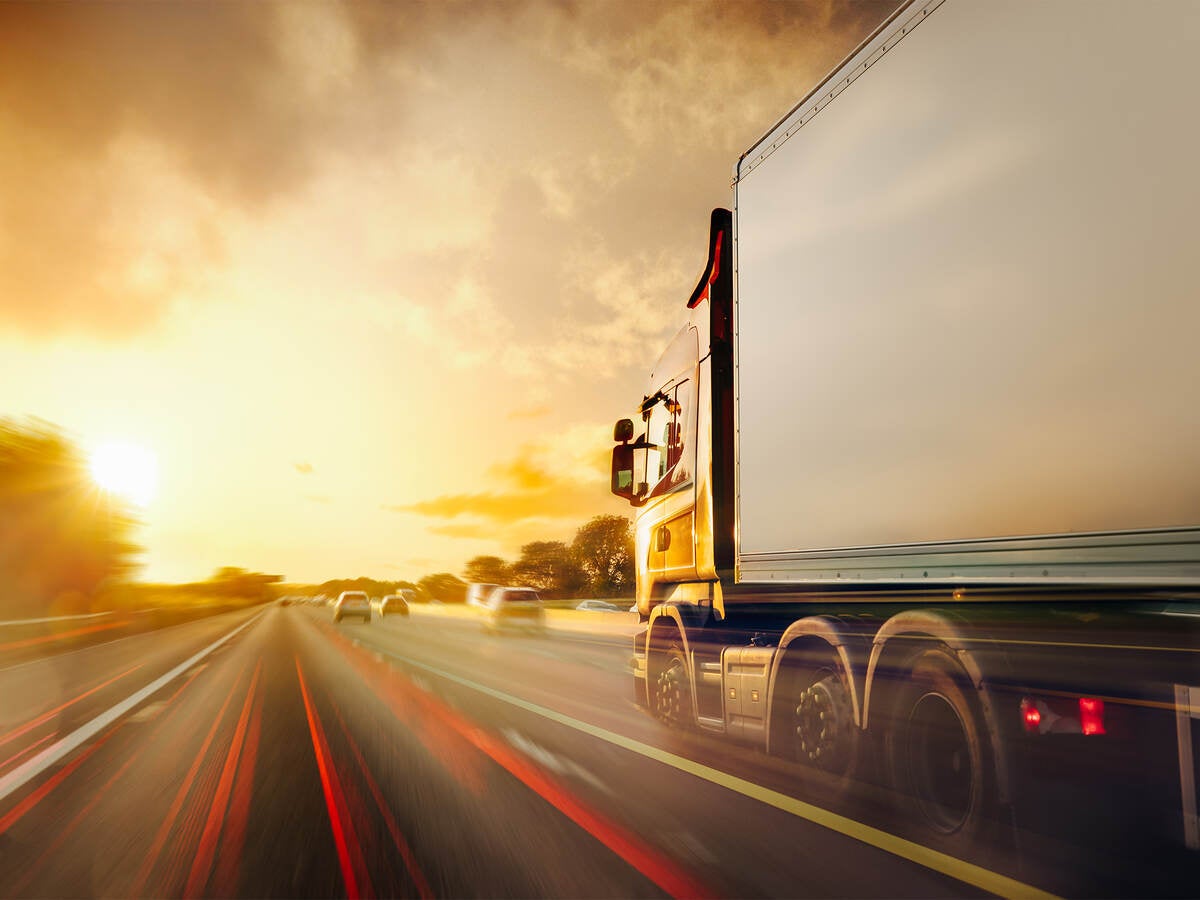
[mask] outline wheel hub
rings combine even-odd
[[[835,765],[839,756],[839,746],[846,719],[844,707],[844,692],[838,679],[831,675],[814,683],[802,692],[794,711],[794,727],[797,751],[800,761],[828,768]]]
[[[656,713],[658,717],[669,724],[680,724],[682,717],[683,701],[683,679],[680,671],[681,665],[677,660],[660,672],[657,679],[656,702]]]

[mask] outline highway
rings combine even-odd
[[[277,605],[219,615],[0,668],[0,896],[472,897],[835,896],[869,897],[1033,896],[1021,873],[951,859],[894,836],[881,813],[830,814],[783,763],[698,736],[669,731],[636,709],[630,696],[629,643],[621,627],[536,636],[484,635],[476,621],[425,614],[334,625],[326,609]]]

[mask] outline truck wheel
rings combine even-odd
[[[682,648],[677,642],[673,642],[666,650],[655,684],[655,715],[669,726],[679,728],[691,727],[692,721],[690,687],[688,680],[686,662]]]
[[[936,838],[953,845],[969,845],[984,824],[994,782],[985,751],[985,743],[971,697],[963,688],[968,681],[955,661],[943,651],[927,651],[915,660],[909,681],[899,693],[890,751],[893,781],[903,796],[913,799],[920,818],[920,824]]]
[[[775,720],[786,731],[780,744],[785,755],[802,765],[823,771],[833,778],[839,791],[847,789],[852,781],[857,767],[859,730],[854,721],[852,704],[845,682],[839,671],[831,668],[802,668],[796,667],[785,682],[782,701],[788,713]]]

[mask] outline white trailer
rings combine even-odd
[[[865,781],[894,793],[914,835],[965,854],[1002,823],[1065,819],[1059,834],[1103,828],[1125,842],[1136,887],[1137,861],[1168,846],[1198,849],[1194,753],[1200,676],[1200,236],[1200,118],[1196,114],[1200,3],[1172,0],[1143,5],[1075,0],[1038,3],[908,2],[735,163],[732,209],[713,212],[706,269],[688,302],[688,320],[654,367],[636,417],[616,425],[612,489],[637,509],[638,605],[647,626],[634,642],[634,697],[667,724],[728,736],[790,759],[850,795]]]

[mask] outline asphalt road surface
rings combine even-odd
[[[0,896],[503,897],[783,896],[924,897],[1034,894],[1022,874],[951,859],[898,838],[868,814],[840,816],[802,802],[795,773],[763,755],[667,730],[634,708],[630,695],[629,642],[618,634],[556,633],[549,636],[488,636],[471,620],[416,616],[333,624],[327,609],[273,606],[233,612],[0,668]]]

